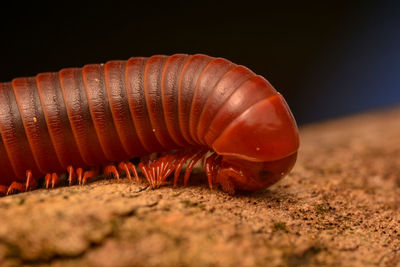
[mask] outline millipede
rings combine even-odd
[[[123,174],[131,180],[139,180],[138,172],[144,176],[151,188],[157,188],[166,183],[170,175],[174,186],[178,184],[182,169],[183,185],[186,186],[195,165],[201,161],[210,187],[220,186],[225,192],[232,194],[237,191],[252,191],[265,188],[273,184],[290,172],[296,162],[299,140],[297,125],[285,100],[266,79],[243,66],[235,64],[228,60],[200,54],[191,55],[177,54],[169,56],[133,57],[127,60],[108,61],[104,64],[92,64],[77,68],[65,68],[58,72],[41,73],[34,77],[17,78],[0,84],[0,196],[36,189],[43,180],[43,187],[51,188],[60,184],[60,176],[64,175],[69,184],[83,184],[101,174],[119,179]],[[134,165],[133,160],[138,158],[140,162]]]

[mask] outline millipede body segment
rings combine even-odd
[[[0,83],[0,194],[4,195],[35,188],[43,177],[46,188],[60,184],[60,175],[66,173],[70,184],[77,183],[82,184],[101,173],[119,178],[122,174],[139,180],[136,166],[129,159],[140,157],[139,168],[153,189],[165,183],[166,179],[173,174],[174,186],[178,181],[181,170],[185,165],[184,182],[186,186],[193,166],[202,159],[210,187],[220,185],[225,192],[233,193],[237,190],[251,191],[264,188],[276,182],[288,173],[295,163],[299,144],[298,130],[293,117],[284,99],[265,79],[246,68],[224,59],[199,54],[195,55],[177,54],[170,56],[134,57],[126,61],[110,61],[104,64],[93,64],[78,68],[69,68],[56,72],[39,74],[35,77],[17,78],[9,82]]]

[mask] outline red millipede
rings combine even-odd
[[[294,119],[283,97],[262,77],[255,74],[247,68],[224,59],[199,54],[195,55],[176,54],[171,56],[133,57],[126,61],[110,61],[104,64],[86,65],[82,68],[66,68],[58,72],[42,73],[34,77],[14,79],[10,82],[0,83],[0,194],[4,195],[34,189],[43,177],[46,188],[53,187],[61,182],[59,175],[66,172],[69,184],[82,184],[101,173],[118,178],[123,174],[129,178],[138,180],[137,168],[129,159],[141,157],[138,166],[152,188],[158,188],[174,172],[173,182],[176,187],[182,167],[186,166],[184,181],[186,185],[194,165],[202,159],[209,186],[220,185],[225,192],[233,193],[237,190],[251,191],[264,188],[278,181],[290,171],[295,164],[299,142],[298,130]]]

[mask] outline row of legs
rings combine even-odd
[[[177,186],[178,180],[182,169],[186,164],[186,169],[184,175],[184,187],[188,183],[190,175],[196,163],[203,159],[203,164],[208,181],[209,187],[212,188],[215,181],[221,158],[215,152],[209,153],[208,149],[198,149],[200,150],[177,151],[173,153],[168,153],[159,155],[155,154],[142,158],[138,165],[140,170],[152,189],[158,188],[166,183],[166,179],[174,172],[173,181],[174,186]],[[98,167],[94,167],[89,169],[77,168],[69,166],[66,171],[69,186],[76,184],[82,185],[86,184],[88,180],[97,177],[102,173],[106,176],[118,179],[124,175],[130,180],[140,181],[136,166],[131,161],[124,161],[117,164],[110,164],[102,168]],[[0,185],[0,196],[3,196],[32,190],[38,187],[38,181],[34,179],[30,170],[26,170],[26,179],[24,183],[15,181],[8,186]],[[53,172],[49,172],[44,177],[44,188],[53,188],[60,184],[60,174]]]

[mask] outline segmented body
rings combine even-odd
[[[225,59],[199,55],[176,54],[171,56],[134,57],[126,61],[110,61],[104,64],[87,65],[82,68],[68,68],[57,72],[40,74],[35,77],[14,79],[10,82],[0,83],[0,185],[8,186],[13,182],[26,183],[28,170],[31,174],[30,180],[37,180],[47,174],[65,172],[68,168],[90,170],[96,166],[107,166],[114,163],[125,162],[134,157],[142,157],[157,152],[175,151],[174,168],[180,159],[186,155],[194,156],[199,150],[202,157],[210,148],[216,139],[232,121],[251,106],[277,93],[275,89],[264,79],[243,66],[237,65]]]

